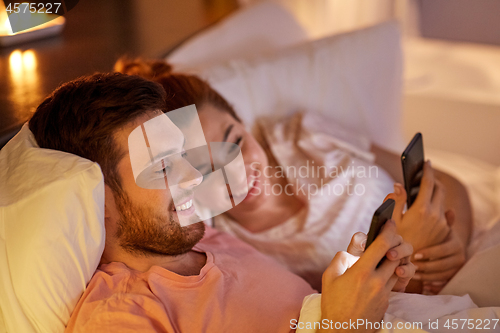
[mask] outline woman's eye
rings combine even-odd
[[[240,146],[241,148],[242,138],[243,140],[242,136],[239,136],[234,143],[238,146]],[[234,146],[232,146],[229,150],[229,152],[231,152],[235,151],[236,147]]]
[[[241,146],[241,145],[243,138],[242,136],[239,136],[234,143],[238,146],[242,147]],[[231,147],[229,151],[231,152],[235,150],[237,148],[233,146],[234,147]]]

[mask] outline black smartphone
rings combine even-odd
[[[370,228],[368,233],[366,242],[365,251],[371,244],[375,239],[381,231],[382,227],[388,220],[392,218],[393,213],[395,205],[395,201],[392,199],[387,199],[375,212],[373,216]]]
[[[421,133],[416,133],[411,141],[402,154],[401,158],[405,188],[407,195],[407,208],[410,208],[417,196],[420,188],[420,184],[423,172],[424,161],[423,140]]]

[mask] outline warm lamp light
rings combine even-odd
[[[25,79],[26,76],[32,76],[33,72],[37,66],[37,61],[36,56],[33,50],[27,50],[23,52],[19,50],[15,50],[10,54],[9,59],[9,65],[11,72],[11,74],[15,76],[13,79],[16,80],[20,80]]]
[[[33,106],[38,104],[43,95],[41,91],[40,73],[39,71],[36,51],[31,49],[22,51],[18,49],[11,52],[8,59],[8,67],[9,81],[11,85],[11,90],[9,95],[16,104],[16,111],[13,115],[18,115],[19,121],[24,121],[29,112]]]
[[[10,67],[13,71],[18,72],[22,70],[22,53],[20,50],[16,50],[12,52],[9,58],[9,61]]]
[[[23,60],[23,66],[26,70],[30,70],[30,71],[35,69],[37,64],[36,59],[35,53],[31,50],[28,50],[23,53],[22,62]]]
[[[5,7],[4,3],[0,0],[0,46],[8,46],[56,35],[60,33],[65,23],[65,19],[61,16],[53,15],[55,14],[39,13],[30,13],[29,10],[24,12],[24,17],[21,19],[27,19],[33,22],[47,22],[31,28],[15,33],[12,32],[11,23],[9,20],[10,15],[20,15],[15,13],[8,14]],[[11,19],[20,19],[17,17],[11,17]]]

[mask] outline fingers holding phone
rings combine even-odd
[[[369,258],[369,260],[373,260],[380,256],[385,250],[385,254],[379,262],[376,267],[380,267],[379,272],[387,277],[395,275],[389,279],[388,284],[394,291],[403,291],[415,272],[414,266],[410,261],[410,257],[413,252],[412,245],[404,241],[402,237],[396,233],[397,228],[395,223],[390,218],[395,214],[401,214],[404,204],[399,203],[399,212],[395,211],[396,201],[388,197],[380,207],[376,211],[373,217],[371,226],[367,238],[366,244],[367,256],[372,255],[369,248],[373,243],[377,248],[373,259]],[[405,201],[404,189],[398,194],[402,195],[398,199]],[[384,259],[394,262],[384,265]],[[382,237],[376,241],[377,237]]]
[[[346,252],[339,252],[323,275],[321,306],[322,310],[322,318],[339,322],[361,319],[376,322],[381,320],[388,306],[390,291],[396,287],[400,291],[403,283],[396,271],[401,262],[408,263],[412,250],[410,246],[397,234],[395,223],[389,219],[380,229],[379,233],[366,251],[360,258]],[[359,233],[353,236],[350,247],[350,251],[359,251],[365,238]],[[404,275],[411,274],[411,266],[409,270],[404,269]],[[380,261],[387,256],[386,260],[379,266]]]

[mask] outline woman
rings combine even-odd
[[[173,110],[192,104],[196,105],[207,142],[231,142],[239,145],[244,159],[249,192],[245,199],[232,209],[214,219],[214,226],[234,235],[274,258],[305,279],[318,291],[321,285],[321,275],[335,253],[347,247],[346,240],[357,231],[368,232],[372,214],[385,196],[393,190],[397,193],[405,192],[402,185],[393,183],[402,181],[399,157],[372,144],[365,138],[350,132],[323,118],[309,114],[297,114],[284,119],[263,119],[257,123],[254,136],[247,131],[230,105],[204,81],[193,75],[172,73],[169,65],[160,61],[138,61],[119,60],[115,66],[116,71],[143,76],[162,84],[167,93],[167,110]],[[464,187],[455,179],[430,167],[429,162],[426,166],[428,195],[419,199],[403,216],[394,216],[400,234],[415,247],[414,262],[418,269],[412,290],[436,294],[465,262],[465,249],[469,241],[472,217],[468,196]],[[414,218],[422,222],[413,224]]]

